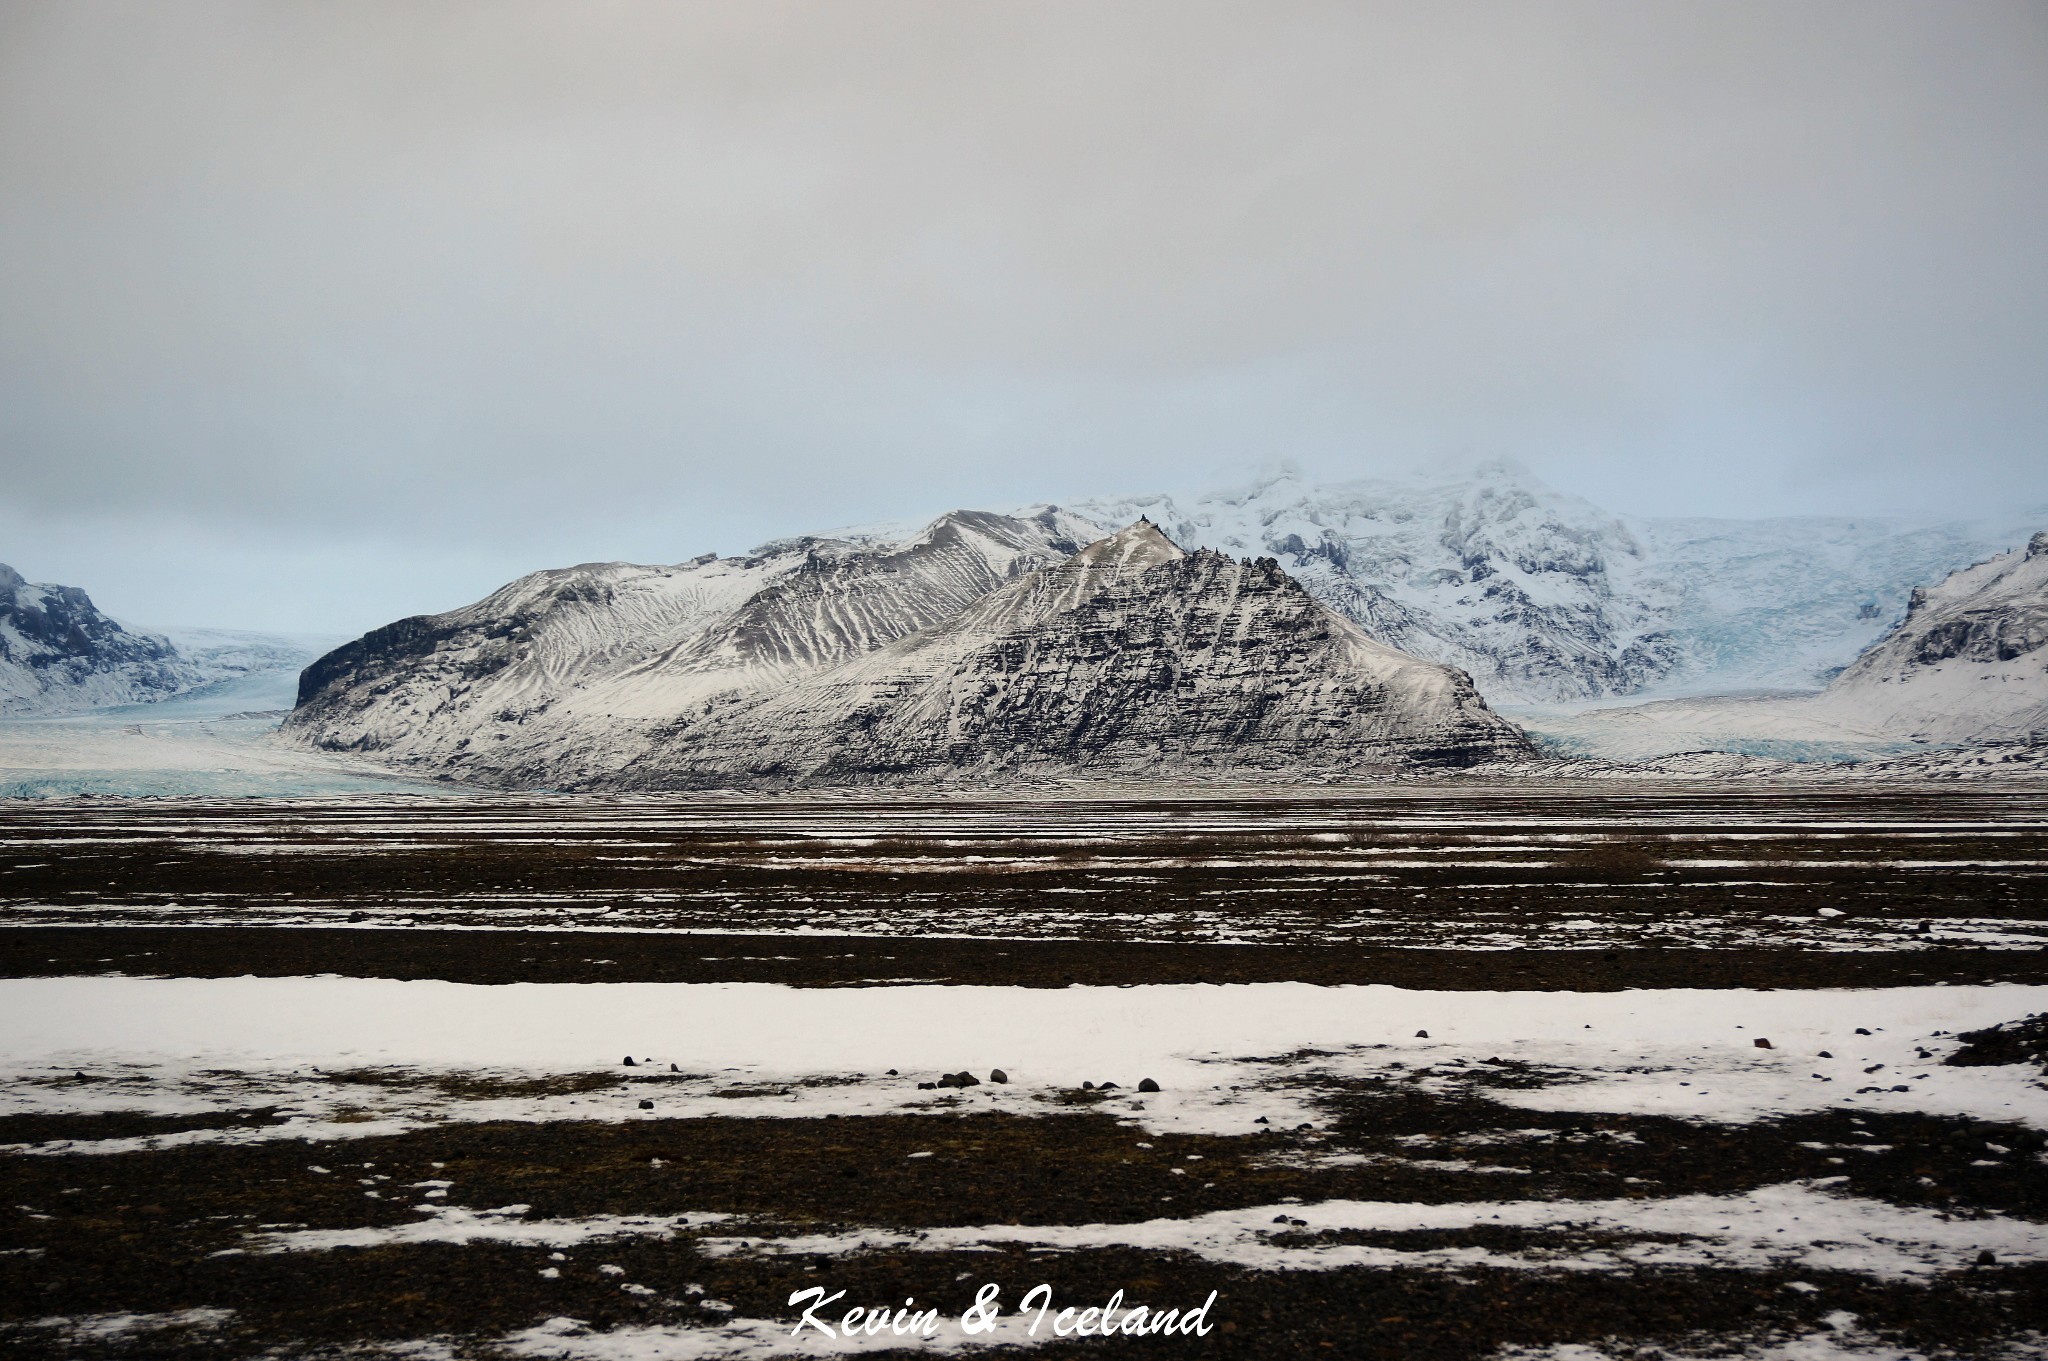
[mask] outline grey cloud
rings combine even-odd
[[[2048,252],[2048,12],[2035,4],[1032,4],[0,4],[0,442],[8,517],[71,543],[152,518],[189,526],[193,544],[278,533],[352,559],[415,552],[437,595],[447,552],[517,567],[581,556],[679,556],[737,535],[1187,480],[1223,462],[1289,454],[1327,477],[1467,452],[1514,454],[1564,486],[1629,509],[1739,513],[2048,499]]]

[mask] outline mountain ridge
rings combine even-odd
[[[1463,674],[1389,650],[1314,600],[1272,560],[1242,561],[1208,550],[1187,554],[1145,520],[1054,561],[1037,562],[1064,545],[1067,522],[1050,510],[1032,517],[942,516],[912,545],[829,546],[823,554],[862,597],[830,618],[880,622],[893,638],[849,634],[833,656],[814,648],[763,662],[730,640],[764,636],[739,620],[781,611],[794,580],[803,600],[821,599],[797,578],[819,564],[819,541],[780,545],[770,559],[724,560],[757,588],[693,637],[623,651],[614,667],[577,675],[554,654],[546,613],[507,613],[507,605],[533,596],[517,582],[475,606],[406,624],[396,635],[309,669],[300,706],[283,727],[288,740],[487,783],[576,788],[778,787],[1032,770],[1119,771],[1195,762],[1315,769],[1423,763],[1464,764],[1528,751],[1518,731],[1488,710]],[[966,589],[1008,577],[934,622],[896,603],[901,590]]]

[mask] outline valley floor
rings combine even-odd
[[[2048,1007],[2048,809],[2027,790],[1737,789],[1615,783],[1158,798],[416,799],[17,802],[0,837],[0,1356],[696,1358],[1015,1348],[1037,1354],[1521,1358],[2029,1356],[2048,1354],[2048,1037],[2008,1026]],[[811,1286],[848,1307],[937,1309],[933,1337],[791,1335]],[[1057,1308],[1101,1306],[1120,1289],[1123,1309],[1197,1310],[1207,1335],[1055,1336]],[[991,1332],[963,1332],[962,1313],[991,1285],[1004,1312]],[[1019,1299],[1043,1282],[1056,1303],[1036,1332]]]

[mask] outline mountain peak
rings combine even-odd
[[[1142,517],[1113,535],[1086,546],[1078,556],[1078,561],[1089,567],[1114,567],[1120,570],[1141,570],[1187,556],[1185,552],[1148,518]]]

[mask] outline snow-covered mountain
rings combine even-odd
[[[1526,752],[1521,734],[1487,709],[1463,674],[1392,651],[1312,598],[1270,559],[1247,563],[1212,552],[1185,553],[1145,522],[1080,548],[1074,517],[1049,508],[1020,518],[955,512],[907,542],[806,539],[770,545],[750,556],[660,568],[596,565],[529,576],[465,610],[393,624],[323,658],[303,675],[300,705],[283,729],[290,740],[483,782],[568,788],[819,784],[897,778],[1234,768],[1335,771],[1408,764],[1463,764]]]
[[[1829,713],[1853,718],[1875,732],[1919,742],[1956,745],[2014,741],[2048,743],[2048,530],[2034,534],[2026,546],[1957,572],[1935,586],[1914,591],[1906,618],[1837,678],[1814,704]]]
[[[1156,494],[1076,501],[1068,509],[1105,527],[1147,514],[1177,541],[1241,555],[1272,555],[1316,596],[1395,648],[1467,670],[1495,702],[1558,702],[1610,696],[1696,694],[1761,688],[1816,689],[1899,618],[1912,587],[2024,541],[2027,521],[1967,523],[1852,517],[1734,520],[1622,517],[1550,488],[1515,464],[1499,461],[1432,474],[1316,486],[1286,464],[1239,487],[1188,497]]]
[[[10,567],[0,564],[0,714],[54,713],[106,705],[150,702],[203,683],[204,673],[186,659],[163,637],[130,631],[97,609],[82,588],[30,583]]]
[[[30,583],[0,563],[0,715],[15,717],[55,715],[95,709],[160,703],[201,691],[244,700],[269,697],[266,687],[279,673],[294,673],[332,645],[333,639],[198,628],[145,631],[122,625],[96,608],[85,591],[76,587]]]

